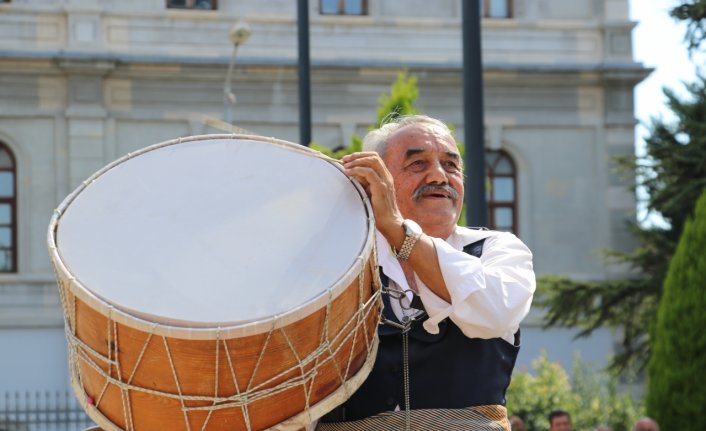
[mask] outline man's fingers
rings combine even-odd
[[[361,169],[359,168],[355,168],[351,169],[347,169],[345,170],[345,174],[354,179],[358,181],[364,189],[365,188],[367,192],[370,184],[367,178],[354,170],[355,169]]]
[[[345,169],[345,173],[350,176],[359,181],[364,188],[368,189],[372,183],[377,183],[381,182],[381,178],[379,176],[376,171],[368,167],[352,167]]]
[[[374,152],[356,152],[358,153],[354,153],[343,156],[341,160],[345,163],[351,161],[362,158],[373,157],[379,157],[378,153]]]
[[[384,163],[377,153],[366,152],[362,153],[356,153],[342,157],[343,167],[350,167],[365,166],[373,168],[377,168],[384,167]]]
[[[342,158],[343,166],[345,173],[352,178],[356,179],[364,188],[371,202],[376,222],[379,225],[395,223],[401,216],[397,207],[394,188],[394,181],[392,177],[379,154],[372,152],[362,152],[348,155]]]
[[[343,163],[343,166],[347,173],[365,176],[368,181],[379,181],[383,183],[391,183],[391,177],[384,164],[384,163],[377,153],[366,152],[368,153],[356,153],[346,156],[342,159]],[[375,173],[375,178],[370,174]],[[355,169],[364,169],[359,171]],[[364,170],[369,170],[369,172]]]

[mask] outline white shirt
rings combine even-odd
[[[438,324],[448,316],[467,337],[488,339],[500,337],[512,344],[520,323],[529,311],[536,284],[531,252],[516,236],[510,233],[457,227],[451,236],[445,240],[432,237],[444,281],[451,298],[451,303],[446,302],[427,287],[415,273],[415,277],[420,296],[429,317],[422,326],[430,333],[439,333]],[[411,291],[402,269],[386,239],[378,231],[376,241],[379,265],[383,266],[383,272],[402,290]],[[463,247],[486,237],[480,259],[463,252]],[[391,297],[392,309],[400,320],[411,296],[411,292],[408,298],[402,298],[403,306]]]

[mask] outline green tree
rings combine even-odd
[[[623,370],[635,364],[639,370],[645,365],[650,353],[649,327],[655,318],[668,265],[687,217],[692,214],[695,201],[706,184],[706,77],[700,76],[695,83],[685,84],[689,95],[681,100],[673,91],[665,89],[668,107],[677,119],[673,124],[659,118],[652,120],[646,140],[646,155],[637,159],[623,159],[618,161],[620,167],[628,174],[637,174],[636,186],[644,189],[648,195],[645,205],[650,214],[661,214],[668,223],[669,227],[649,226],[635,222],[629,226],[635,237],[638,245],[632,253],[607,251],[608,261],[627,264],[632,269],[628,278],[599,282],[582,282],[560,277],[546,277],[539,280],[539,305],[545,305],[548,311],[545,322],[547,326],[560,325],[580,328],[578,336],[586,336],[599,327],[613,327],[622,329],[622,348],[614,358],[612,365],[615,370]],[[690,0],[672,9],[671,14],[679,19],[687,20],[690,29],[688,35],[691,49],[697,49],[706,37],[703,30],[706,23],[706,0]]]
[[[669,227],[645,226],[633,222],[630,227],[638,241],[638,247],[631,253],[609,252],[610,259],[630,265],[635,276],[629,278],[599,282],[582,282],[560,277],[544,277],[540,279],[540,293],[538,303],[547,307],[546,324],[576,327],[581,329],[577,336],[589,335],[595,329],[605,326],[623,328],[622,351],[615,356],[612,364],[615,369],[622,370],[633,364],[642,369],[649,357],[649,328],[655,317],[667,268],[686,218],[693,213],[694,204],[700,193],[706,186],[706,78],[700,77],[697,82],[685,85],[691,97],[680,99],[673,91],[665,90],[669,108],[675,114],[676,122],[669,123],[661,119],[653,119],[646,142],[646,156],[634,160],[622,159],[621,164],[626,171],[637,173],[637,185],[644,187],[648,194],[646,205],[649,211],[661,214],[668,223]]]
[[[693,218],[687,221],[668,271],[654,331],[653,351],[648,368],[648,383],[647,404],[648,414],[654,417],[659,423],[672,429],[688,431],[706,430],[706,418],[701,412],[706,404],[706,341],[704,330],[706,326],[706,233],[706,190],[698,200]]]
[[[692,52],[700,47],[701,43],[706,39],[706,0],[691,0],[684,1],[679,5],[671,9],[670,14],[674,18],[687,22],[687,31],[685,39],[688,44],[690,52]]]
[[[370,128],[379,127],[385,122],[400,116],[418,114],[419,110],[416,106],[416,101],[418,97],[418,84],[416,76],[412,75],[408,75],[407,71],[398,72],[397,80],[391,86],[390,93],[381,95],[379,99],[379,106],[377,112],[377,118],[376,125]]]
[[[420,112],[416,106],[416,102],[418,95],[418,86],[416,76],[408,74],[406,70],[398,73],[396,80],[392,84],[389,93],[384,93],[380,96],[378,106],[376,123],[370,126],[369,130],[378,127],[385,121],[399,116],[416,114]],[[339,159],[348,154],[361,151],[362,149],[362,138],[355,134],[351,136],[351,142],[348,146],[335,150],[312,143],[310,147],[327,155],[334,158]]]
[[[528,431],[548,431],[547,415],[551,410],[562,409],[570,412],[575,430],[592,430],[601,424],[610,426],[614,431],[629,431],[631,426],[642,413],[642,409],[629,394],[618,394],[616,378],[603,372],[597,371],[586,365],[576,356],[570,377],[558,363],[551,363],[544,353],[533,361],[531,371],[515,370],[507,393],[508,415],[516,414],[523,418]]]

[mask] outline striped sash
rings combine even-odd
[[[410,431],[420,431],[440,430],[447,431],[510,431],[510,426],[507,416],[506,407],[498,405],[480,406],[459,409],[419,409],[410,411]],[[394,412],[386,412],[367,418],[355,421],[331,423],[319,423],[315,431],[364,431],[405,430],[405,411],[396,411]]]

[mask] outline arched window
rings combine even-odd
[[[16,201],[16,168],[14,156],[8,147],[0,141],[0,273],[17,272],[17,234]]]
[[[485,156],[487,180],[488,181],[486,195],[488,207],[488,227],[495,230],[512,232],[517,234],[517,186],[515,164],[507,153],[501,150],[486,150]]]

